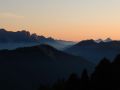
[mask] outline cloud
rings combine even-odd
[[[1,18],[14,19],[23,19],[24,17],[25,16],[14,14],[16,13],[0,13],[0,18]]]

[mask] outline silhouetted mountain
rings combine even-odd
[[[93,45],[97,45],[97,44],[94,40],[90,39],[92,40],[87,40],[81,41],[81,42],[76,44],[75,46],[80,46]]]
[[[65,52],[75,55],[84,57],[86,59],[93,62],[94,63],[98,63],[101,59],[105,57],[111,60],[112,60],[114,59],[116,55],[120,54],[120,41],[116,41],[102,42],[98,43],[93,40],[85,40],[87,41],[82,41],[77,44],[72,46],[72,47],[66,49]]]
[[[70,42],[62,40],[56,40],[50,37],[47,38],[43,36],[40,36],[34,33],[35,34],[30,34],[30,33],[29,31],[25,31],[25,30],[15,32],[11,31],[8,31],[4,29],[0,29],[0,49],[14,49],[18,47],[31,46],[41,44],[47,44],[52,46],[58,49],[62,49],[70,45],[73,45],[74,43],[75,42]]]
[[[6,29],[0,29],[0,42],[3,43],[1,42],[7,43],[16,42],[20,43],[21,42],[36,42],[45,43],[49,41],[50,42],[54,42],[56,41],[52,38],[51,37],[47,38],[43,36],[40,36],[34,33],[35,34],[31,34],[29,33],[31,32],[27,31],[24,30],[15,32],[4,30]]]
[[[118,55],[114,60],[113,62],[109,62],[111,61],[107,59],[105,58],[104,58],[100,61],[98,65],[96,65],[94,72],[90,75],[88,75],[87,70],[84,70],[82,74],[80,75],[82,76],[77,76],[79,75],[72,73],[74,74],[71,74],[69,78],[66,80],[60,80],[55,83],[52,87],[45,86],[39,89],[40,90],[119,90],[120,88],[119,82],[120,80],[120,55]]]
[[[103,41],[105,42],[111,42],[113,40],[110,38],[108,38]]]
[[[110,42],[114,41],[110,38],[108,38],[104,40],[101,39],[95,40],[97,43],[104,42]]]
[[[103,40],[102,39],[98,39],[94,41],[98,43],[103,42]]]
[[[44,84],[51,83],[51,84],[59,79],[65,78],[66,80],[68,77],[71,73],[75,73],[80,74],[84,68],[88,68],[86,69],[90,72],[93,68],[93,64],[80,57],[75,56],[67,54],[63,52],[59,51],[52,47],[48,45],[37,45],[39,46],[27,47],[23,48],[19,48],[15,50],[1,50],[0,53],[0,89],[3,90],[37,90],[38,86],[39,88],[40,83]]]

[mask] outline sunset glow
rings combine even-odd
[[[47,37],[52,37],[57,39],[61,39],[73,41],[79,41],[85,39],[96,39],[100,38],[104,39],[110,37],[110,38],[120,40],[120,0],[0,0],[0,24],[0,28],[4,28],[8,30],[16,31],[21,30],[27,30],[31,32],[32,33],[36,33],[40,35],[43,35]]]

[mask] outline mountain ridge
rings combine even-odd
[[[90,73],[93,69],[94,64],[86,60],[81,57],[75,56],[59,51],[52,47],[48,45],[39,45],[31,47],[18,48],[14,50],[1,50],[0,53],[0,63],[0,80],[7,80],[5,83],[5,84],[0,81],[1,85],[4,86],[7,84],[8,81],[10,87],[4,87],[5,90],[8,88],[12,90],[32,90],[35,88],[33,87],[38,88],[40,84],[40,83],[45,84],[49,83],[51,84],[58,80],[59,79],[67,79],[71,73],[76,73],[80,74],[82,71],[82,70],[86,68]],[[2,88],[1,86],[0,89]]]
[[[77,55],[77,56],[81,56],[86,59],[93,62],[94,63],[99,63],[100,60],[105,57],[111,60],[112,61],[115,57],[116,55],[120,54],[120,41],[116,41],[114,40],[107,42],[100,42],[98,43],[93,40],[84,40],[86,41],[82,41],[70,47],[65,50],[64,51],[70,54]]]
[[[4,29],[0,29],[0,45],[1,45],[0,47],[3,47],[3,49],[8,49],[5,47],[9,47],[6,45],[9,44],[9,46],[13,47],[14,50],[16,47],[17,46],[23,47],[26,46],[30,46],[42,44],[48,44],[58,49],[63,49],[68,46],[70,45],[74,45],[75,43],[76,42],[62,40],[58,40],[51,37],[46,37],[42,35],[41,36],[36,34],[37,33],[30,33],[30,32],[25,30],[13,32],[14,31],[8,31]],[[16,46],[14,45],[17,44]]]

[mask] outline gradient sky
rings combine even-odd
[[[40,35],[43,35],[49,37],[49,36],[53,37],[57,39],[61,39],[77,41],[84,39],[92,39],[90,38],[96,39],[100,38],[104,39],[108,37],[110,37],[114,39],[119,39],[120,41],[120,0],[0,0],[0,28],[5,28],[5,29],[14,31],[21,30],[28,30],[32,33],[34,32]]]

